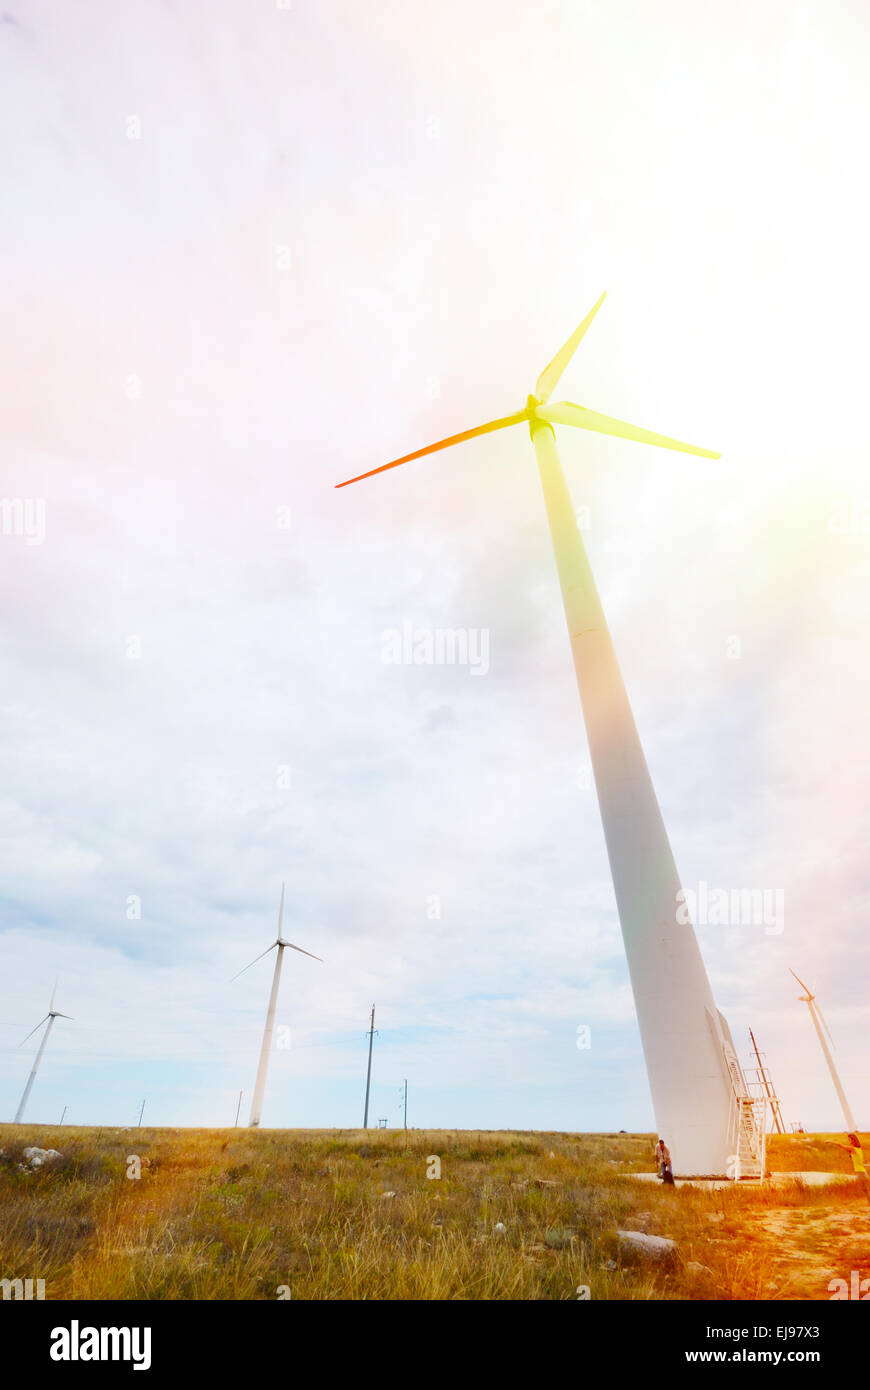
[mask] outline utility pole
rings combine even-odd
[[[404,1130],[407,1131],[407,1093],[408,1083],[406,1078],[404,1084]]]
[[[234,1127],[238,1127],[239,1117],[241,1104],[243,1096],[243,1091],[240,1090]]]
[[[147,1098],[143,1099],[140,1111],[139,1119],[137,1123],[137,1127],[141,1126],[142,1117],[143,1115]]]
[[[371,1011],[370,1029],[368,1033],[369,1039],[368,1064],[367,1075],[364,1120],[364,1129],[368,1128],[368,1117],[370,1086],[372,1058],[372,1052],[373,1040],[376,1030],[374,1029],[375,1007],[373,1003]]]

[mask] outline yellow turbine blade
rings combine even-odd
[[[562,402],[551,406],[543,405],[535,409],[535,417],[550,423],[574,426],[597,432],[713,459],[719,459],[719,453],[697,447],[669,437],[652,432],[591,410],[571,402]]]
[[[812,992],[806,984],[798,977],[794,971],[789,968],[789,971],[805,991],[807,998],[807,1002],[812,1001],[814,998]]]
[[[446,438],[357,476],[335,485],[337,489],[396,467],[404,463],[484,434],[514,425],[528,419],[529,413],[528,408],[509,416],[500,418]]]
[[[575,331],[539,376],[536,386],[535,395],[537,400],[543,403],[547,402],[583,337],[606,297],[605,291]]]

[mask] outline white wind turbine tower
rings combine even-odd
[[[833,1039],[813,993],[804,982],[799,979],[793,970],[789,970],[805,992],[800,1001],[808,1003],[810,1014],[838,1096],[846,1123],[846,1132],[855,1133],[857,1128],[834,1062],[833,1057],[823,1032],[823,1028],[833,1046]]]
[[[552,394],[603,301],[603,295],[541,374],[522,409],[425,446],[337,485],[343,487],[468,440],[516,425],[527,424],[536,456],[549,523],[634,998],[659,1134],[667,1140],[677,1175],[724,1174],[735,1139],[735,1118],[747,1108],[749,1097],[727,1022],[717,1008],[692,924],[677,909],[682,900],[680,880],[556,446],[555,427],[568,426],[716,460],[718,453],[643,429],[572,402],[550,403]]]
[[[279,988],[284,949],[289,948],[322,962],[322,959],[282,938],[284,898],[284,884],[282,883],[277,937],[269,947],[233,977],[233,981],[277,946],[277,953],[269,1002],[250,1116],[249,1126],[254,1127],[259,1126],[260,1120],[273,1033],[276,1007]]]
[[[48,1039],[55,1017],[61,1017],[71,1019],[71,1017],[55,1010],[54,1005],[58,980],[56,978],[51,998],[49,1010],[47,1014],[26,1037],[22,1042],[21,1046],[47,1021],[47,1026],[44,1033],[14,1120],[16,1124],[21,1122],[24,1112]]]

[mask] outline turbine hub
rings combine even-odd
[[[528,415],[530,439],[534,440],[535,433],[542,428],[546,428],[552,430],[552,425],[538,418],[536,413],[538,408],[541,403],[537,397],[529,395],[527,399],[526,410]]]

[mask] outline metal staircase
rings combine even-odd
[[[719,1046],[724,1076],[730,1091],[729,1113],[727,1139],[727,1176],[735,1181],[763,1181],[766,1174],[766,1137],[771,1086],[762,1079],[764,1094],[754,1096],[739,1061],[727,1021],[721,1011],[714,1012],[708,1008],[706,1012],[709,1027]]]
[[[762,1179],[765,1173],[766,1155],[767,1098],[758,1099],[745,1095],[734,1095],[732,1111],[734,1166],[733,1177],[735,1181],[750,1179]]]
[[[766,1133],[768,1125],[768,1100],[767,1095],[752,1097],[737,1058],[725,1051],[732,1091],[729,1119],[729,1176],[735,1181],[764,1179],[766,1168]]]

